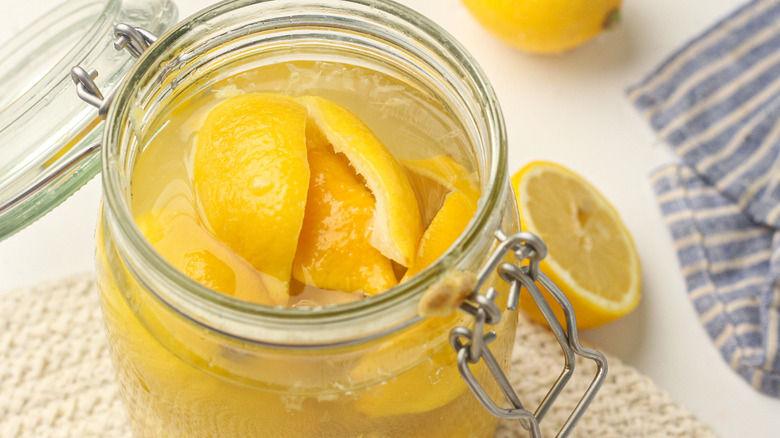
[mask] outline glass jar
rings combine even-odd
[[[371,2],[319,2],[286,0],[269,2],[237,1],[217,5],[169,31],[140,58],[115,96],[109,112],[103,146],[104,207],[98,234],[98,277],[109,342],[123,398],[136,436],[198,436],[351,437],[491,437],[498,420],[482,408],[461,377],[448,337],[455,326],[470,325],[471,316],[458,312],[446,318],[420,318],[416,309],[422,293],[452,272],[478,272],[496,244],[493,231],[518,232],[516,209],[507,179],[505,130],[496,98],[477,64],[439,28],[413,12],[395,4]],[[203,287],[168,264],[147,242],[133,222],[130,199],[133,169],[143,145],[143,130],[166,118],[165,108],[228,76],[258,66],[291,60],[330,61],[366,67],[402,79],[441,104],[468,138],[459,158],[477,166],[482,194],[477,213],[462,236],[440,260],[415,277],[383,293],[352,303],[313,309],[273,308],[241,301]],[[490,348],[505,371],[512,351],[516,316],[506,310],[508,287],[493,274],[487,284],[498,289],[497,305],[507,314],[494,329],[499,338]],[[479,364],[473,371],[483,382],[488,368]],[[486,386],[494,398],[501,396],[496,384]]]
[[[507,177],[505,129],[496,97],[476,62],[442,29],[405,7],[386,1],[243,0],[220,3],[175,26],[147,49],[141,34],[137,61],[110,101],[98,106],[108,110],[102,153],[104,203],[97,233],[97,261],[99,288],[111,353],[125,404],[136,436],[411,437],[492,437],[499,417],[521,419],[538,435],[538,422],[572,373],[574,354],[597,356],[580,348],[569,317],[567,337],[534,285],[523,281],[534,276],[533,249],[506,246],[506,235],[520,231],[514,199]],[[452,156],[477,171],[481,193],[477,211],[460,237],[435,263],[407,281],[380,294],[351,303],[314,308],[270,307],[239,300],[204,287],[174,268],[148,243],[134,222],[131,203],[134,170],[148,136],[173,116],[168,110],[220,81],[253,68],[294,61],[330,62],[364,67],[404,82],[443,109],[463,142]],[[513,310],[522,283],[541,305],[566,353],[564,370],[535,416],[522,407],[506,381],[497,377],[507,372],[517,320]],[[473,304],[446,317],[421,318],[417,309],[422,297],[442,284],[469,273],[478,280]],[[572,427],[603,379],[604,365],[567,425]],[[533,262],[525,268],[495,268],[512,254]],[[570,317],[571,310],[552,285],[545,283]],[[509,398],[510,410],[485,401]],[[489,318],[480,306],[492,304]],[[493,332],[482,336],[486,320]],[[545,255],[538,245],[535,256]]]

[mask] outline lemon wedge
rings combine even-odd
[[[267,290],[261,274],[223,243],[207,232],[191,213],[167,210],[158,212],[148,212],[137,218],[136,222],[147,239],[162,256],[175,267],[196,281],[219,292],[252,302],[264,304],[273,304]]]
[[[427,204],[434,205],[438,208],[423,234],[418,245],[414,262],[404,274],[403,281],[418,273],[437,259],[451,246],[463,231],[476,211],[479,193],[475,179],[464,166],[445,154],[428,158],[415,160],[402,160],[403,167],[408,171],[418,193],[443,196],[444,202],[429,199]]]
[[[451,311],[439,317],[426,319],[399,338],[383,344],[360,360],[359,364],[349,373],[353,380],[360,381],[377,374],[377,370],[394,376],[403,365],[422,360],[419,364],[381,384],[371,386],[362,393],[357,402],[357,409],[372,417],[378,417],[426,412],[445,406],[468,389],[458,371],[452,350],[445,348],[429,356],[420,351],[420,345],[440,345],[441,339],[434,339],[435,334],[440,334],[458,318],[463,316]],[[443,155],[419,160],[402,160],[403,167],[408,171],[418,193],[443,194],[444,200],[420,239],[413,262],[404,275],[402,281],[407,280],[438,259],[454,242],[463,231],[475,212],[479,195],[475,181],[464,167],[448,156]],[[395,403],[395,399],[413,401],[409,403]]]
[[[426,229],[419,243],[415,260],[403,277],[402,282],[418,273],[437,259],[450,247],[464,230],[476,211],[478,197],[474,194],[468,195],[462,191],[456,190],[447,195],[442,206]]]
[[[304,215],[310,176],[305,139],[307,109],[294,99],[278,95],[254,93],[236,96],[223,101],[209,112],[198,133],[197,146],[194,159],[194,184],[199,201],[207,222],[214,234],[259,271],[268,274],[272,280],[266,285],[275,304],[287,304],[292,265]]]
[[[355,172],[365,180],[365,184],[375,199],[375,212],[369,226],[372,230],[368,242],[385,256],[406,267],[412,263],[418,242],[422,234],[422,222],[418,203],[408,178],[400,165],[368,127],[356,116],[344,107],[321,97],[307,96],[299,99],[309,108],[310,119],[332,146],[335,152],[344,155]]]
[[[631,236],[616,211],[597,190],[580,176],[562,166],[547,162],[535,162],[526,166],[514,175],[512,179],[518,201],[521,224],[526,230],[537,235],[545,241],[548,247],[548,255],[541,263],[541,270],[557,284],[570,300],[575,312],[578,328],[585,329],[600,326],[630,313],[637,305],[640,299],[641,279],[640,262]],[[543,316],[529,297],[524,297],[520,305],[535,320],[544,322]],[[564,321],[560,309],[547,293],[547,298],[560,322]]]
[[[361,292],[371,295],[397,284],[392,262],[369,243],[369,224],[374,217],[375,199],[350,167],[344,156],[335,153],[327,140],[314,126],[308,126],[306,137],[311,177],[303,224],[293,265],[293,277],[300,282],[320,288],[348,292]]]

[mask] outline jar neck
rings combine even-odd
[[[417,320],[417,303],[421,294],[450,270],[476,271],[494,244],[493,232],[499,227],[504,212],[507,190],[505,129],[496,97],[476,62],[443,29],[409,9],[391,2],[360,0],[320,2],[298,0],[222,2],[170,30],[141,57],[119,89],[109,115],[104,137],[103,172],[106,227],[134,275],[157,297],[180,314],[214,331],[252,342],[307,347],[361,342],[393,332]],[[271,307],[242,301],[202,286],[166,262],[143,237],[134,222],[130,207],[131,179],[140,148],[137,127],[150,125],[163,106],[201,75],[217,76],[237,59],[259,53],[278,62],[298,56],[325,56],[358,62],[363,65],[404,75],[421,89],[433,94],[459,123],[472,148],[469,152],[476,165],[482,192],[477,212],[455,244],[435,263],[407,281],[384,292],[356,302],[313,309]]]

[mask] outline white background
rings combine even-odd
[[[687,298],[668,233],[657,208],[646,176],[654,169],[670,160],[671,156],[625,99],[624,89],[639,80],[678,47],[739,5],[740,0],[625,0],[622,24],[592,43],[561,56],[543,57],[525,55],[501,44],[478,26],[458,0],[403,1],[443,26],[467,47],[486,71],[501,101],[509,133],[510,171],[514,171],[533,159],[554,160],[579,172],[596,185],[617,208],[635,238],[644,269],[643,299],[635,312],[621,320],[584,334],[584,339],[641,370],[723,437],[780,437],[780,400],[760,395],[733,373],[712,345]],[[93,233],[100,195],[100,179],[95,179],[45,218],[0,244],[0,293],[46,280],[93,270]],[[25,23],[10,17],[30,14],[30,2],[0,0],[0,42]],[[207,0],[177,0],[182,18],[212,3]]]

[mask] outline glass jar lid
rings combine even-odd
[[[66,0],[37,1],[34,8],[50,10],[0,46],[0,163],[0,241],[30,224],[58,205],[98,173],[100,168],[97,144],[103,132],[97,110],[78,99],[70,72],[73,66],[80,65],[101,72],[95,81],[102,90],[114,89],[135,60],[129,53],[115,51],[113,30],[116,23],[126,22],[159,34],[173,24],[177,18],[177,10],[171,0]],[[19,7],[15,12],[12,7],[9,15],[24,22],[30,8]]]

